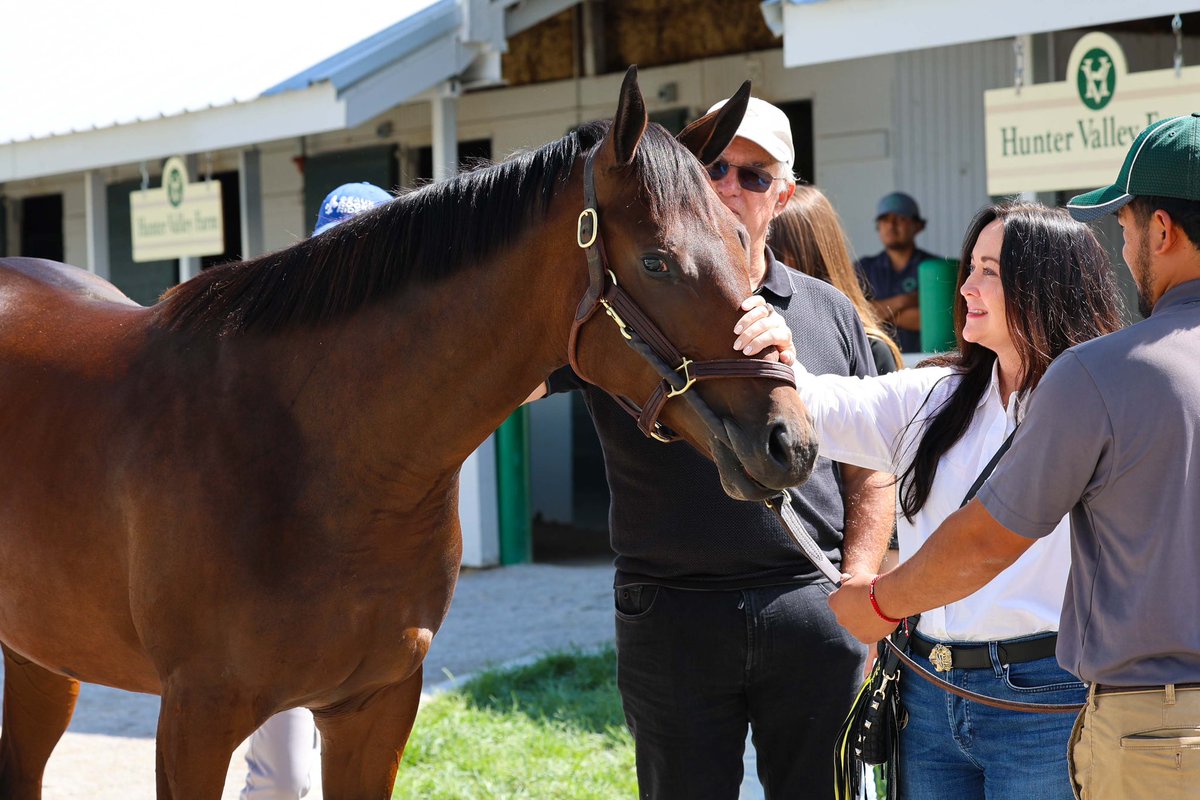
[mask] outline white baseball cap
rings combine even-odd
[[[742,121],[735,135],[746,139],[760,146],[770,155],[787,166],[789,172],[793,171],[795,156],[790,121],[781,109],[759,98],[751,97]],[[724,106],[727,100],[722,100],[712,106],[708,114]]]

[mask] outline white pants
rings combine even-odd
[[[304,708],[295,708],[274,715],[251,736],[246,757],[248,772],[245,786],[240,796],[242,800],[297,800],[307,795],[314,784],[314,775],[319,782],[319,740],[311,712]]]

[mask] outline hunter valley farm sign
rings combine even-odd
[[[1009,88],[986,91],[984,101],[985,111],[988,194],[995,196],[1024,192],[1085,189],[1110,183],[1119,170],[1129,145],[1146,126],[1161,118],[1200,111],[1200,67],[1184,68],[1177,77],[1175,68],[1129,74],[1124,53],[1115,39],[1104,33],[1088,33],[1070,51],[1065,82],[1025,86],[1019,91]]]
[[[165,162],[162,175],[162,187],[132,192],[130,196],[133,260],[139,262],[218,254],[224,252],[224,239],[220,182],[213,179],[189,184],[186,166],[182,158],[172,157]]]

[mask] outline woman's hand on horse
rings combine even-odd
[[[741,308],[746,312],[735,326],[734,332],[737,337],[732,348],[750,357],[770,347],[775,347],[778,352],[778,360],[785,365],[795,364],[796,355],[791,332],[783,318],[764,298],[758,295],[752,295],[742,302]]]

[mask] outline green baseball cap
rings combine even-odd
[[[1090,222],[1117,211],[1137,196],[1158,196],[1200,201],[1200,113],[1158,120],[1142,131],[1131,145],[1116,181],[1111,185],[1071,198],[1066,209],[1075,220]]]

